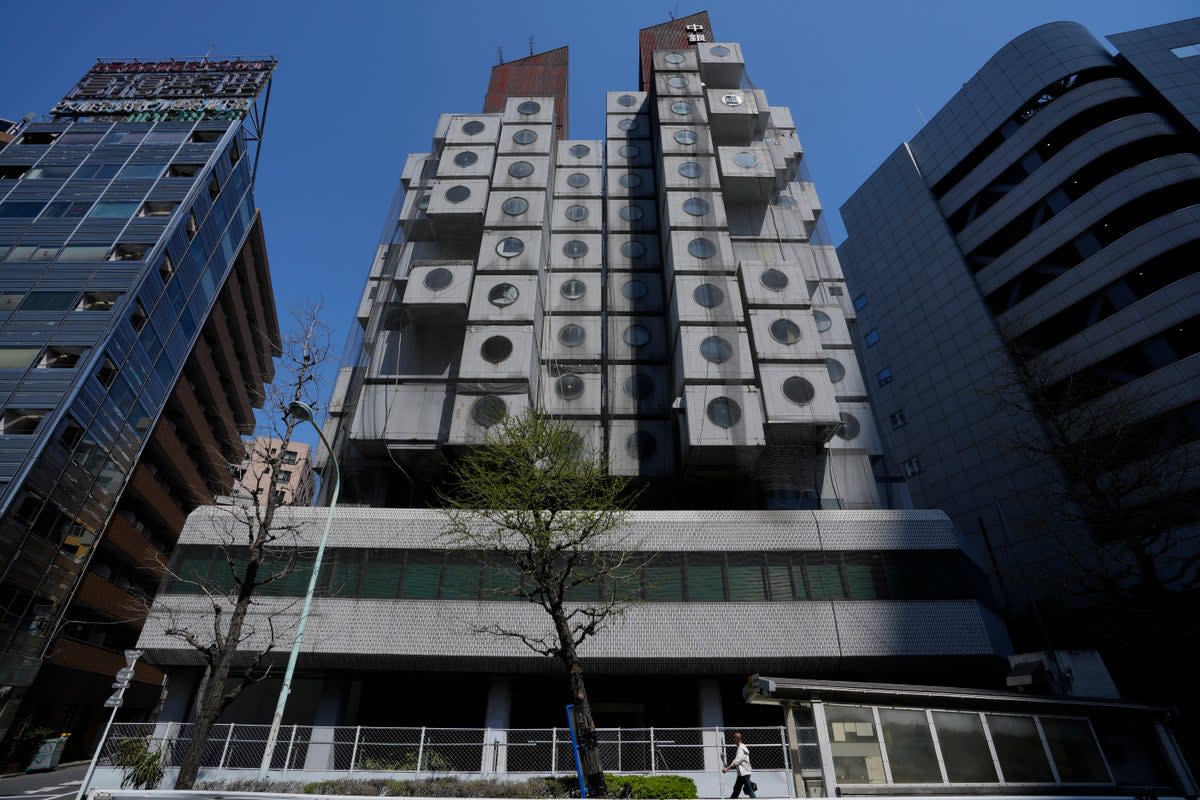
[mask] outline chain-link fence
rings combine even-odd
[[[507,729],[491,728],[397,728],[383,727],[286,725],[281,727],[271,758],[271,772],[368,773],[403,773],[414,776],[449,775],[558,775],[574,773],[575,760],[568,728]],[[598,729],[601,762],[606,770],[619,773],[685,773],[718,771],[734,757],[733,728],[647,728]],[[213,726],[200,760],[200,768],[218,772],[257,769],[262,761],[270,728],[264,724],[221,724]],[[164,752],[167,766],[178,766],[190,746],[193,724],[124,723],[114,725],[102,751],[102,764],[109,764],[117,743],[126,738],[150,738],[154,747]],[[747,744],[754,771],[790,771],[793,765],[783,726],[738,728]],[[806,771],[819,771],[820,763],[815,728],[802,726],[798,729],[800,768]]]

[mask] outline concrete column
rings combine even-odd
[[[807,791],[802,772],[801,753],[794,706],[789,705],[784,706],[786,733],[789,758],[791,763],[795,797],[807,797]]]
[[[303,770],[333,770],[335,766],[334,734],[343,712],[343,701],[345,694],[345,681],[334,678],[329,678],[322,681],[320,693],[313,719],[313,726],[304,761]]]
[[[510,726],[511,718],[512,691],[511,680],[506,677],[493,676],[489,681],[485,715],[485,731],[481,767],[482,773],[507,773],[507,730]]]
[[[165,723],[178,722],[187,722],[191,714],[192,699],[197,689],[199,680],[202,674],[199,670],[186,669],[172,671],[168,673],[166,698],[156,721]]]
[[[716,771],[718,777],[724,762],[724,737],[716,730],[724,725],[723,712],[718,681],[714,678],[699,678],[697,682],[699,717],[704,748],[704,771]]]
[[[821,763],[824,797],[834,797],[838,796],[836,778],[833,765],[832,752],[825,712],[824,702],[814,700],[811,705]]]

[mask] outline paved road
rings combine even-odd
[[[77,793],[87,768],[86,764],[64,767],[48,772],[0,778],[0,800],[67,800]]]

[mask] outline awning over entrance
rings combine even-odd
[[[798,732],[815,733],[821,770],[799,769],[800,759],[792,759],[798,796],[946,796],[960,794],[1012,797],[1047,795],[1079,797],[1095,796],[1194,795],[1197,788],[1168,725],[1174,712],[1170,707],[1101,699],[1037,695],[981,689],[834,681],[753,675],[743,691],[748,704],[779,705],[785,713],[790,746],[798,753],[802,743]]]

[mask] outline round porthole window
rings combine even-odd
[[[461,185],[456,185],[447,189],[444,196],[449,202],[457,204],[469,198],[471,193],[468,187]]]
[[[568,185],[573,188],[582,188],[588,185],[589,181],[589,178],[587,174],[577,172],[569,175],[566,180]]]
[[[619,211],[619,215],[622,220],[629,221],[636,221],[644,218],[644,211],[639,207],[635,205],[629,205],[622,207]]]
[[[686,77],[676,75],[671,77],[667,80],[667,84],[670,88],[677,89],[685,89],[689,86]]]
[[[741,408],[733,399],[726,397],[717,397],[708,403],[706,411],[707,418],[715,425],[722,428],[731,428],[739,422],[741,417]]]
[[[569,401],[576,399],[582,396],[585,387],[584,382],[580,377],[574,374],[566,374],[557,378],[555,382],[555,392],[561,399]]]
[[[734,93],[729,93],[722,95],[721,101],[724,105],[732,107],[740,106],[744,101],[742,96]]]
[[[570,155],[577,158],[581,158],[587,156],[590,152],[590,146],[583,144],[575,144],[570,147],[568,151]]]
[[[717,57],[724,57],[730,55],[732,51],[727,47],[723,45],[716,45],[709,50],[710,54]]]
[[[623,385],[624,391],[629,397],[638,400],[647,398],[654,392],[654,382],[648,375],[641,373],[635,373],[626,379]]]
[[[560,292],[561,296],[568,300],[573,301],[578,300],[584,297],[587,290],[587,286],[583,281],[572,278],[563,282],[560,287]]]
[[[842,439],[848,441],[855,439],[861,431],[861,425],[855,416],[845,412],[840,412],[840,416],[842,424],[837,433],[837,436]]]
[[[617,125],[620,130],[625,131],[631,131],[636,130],[639,126],[638,120],[631,118],[626,118],[618,121]]]
[[[497,364],[502,362],[508,358],[512,354],[513,346],[511,340],[504,336],[497,335],[487,338],[482,344],[480,350],[481,357],[486,361],[493,364]]]
[[[757,165],[758,161],[757,157],[753,153],[746,151],[741,151],[734,155],[734,162],[739,166],[746,168],[751,168]]]
[[[675,114],[682,116],[690,115],[692,112],[692,107],[689,102],[680,100],[673,103],[672,102],[671,109]]]
[[[478,161],[478,155],[472,151],[463,151],[456,154],[453,159],[454,163],[460,167],[468,167],[474,164]]]
[[[782,392],[786,399],[798,405],[805,405],[812,401],[815,396],[815,389],[809,381],[799,376],[791,376],[784,381],[782,385]]]
[[[798,325],[793,321],[786,319],[778,319],[771,323],[769,327],[769,333],[774,340],[782,344],[790,346],[801,340],[801,331]]]
[[[635,188],[641,185],[642,181],[641,177],[639,175],[632,173],[626,173],[621,175],[618,181],[619,185],[625,188]]]
[[[681,207],[688,214],[694,216],[703,216],[711,211],[709,203],[701,198],[695,197],[685,199]]]
[[[587,207],[579,204],[574,204],[564,209],[564,216],[570,221],[577,222],[585,220],[589,214]]]
[[[494,395],[486,395],[476,400],[472,407],[471,416],[476,423],[485,428],[491,427],[503,421],[507,413],[507,407],[503,399]]]
[[[688,243],[687,250],[692,256],[698,259],[706,259],[711,257],[717,253],[717,247],[711,240],[704,238],[695,238]]]
[[[733,353],[733,347],[726,339],[720,336],[711,336],[704,339],[701,343],[699,349],[701,354],[707,361],[717,364],[723,363],[731,358]]]
[[[633,302],[639,301],[647,295],[649,290],[646,284],[639,280],[634,279],[625,282],[621,290],[624,297]]]
[[[831,383],[838,383],[845,378],[846,372],[844,365],[839,361],[835,359],[829,358],[825,362]]]
[[[524,161],[518,161],[511,164],[507,170],[509,175],[515,178],[523,178],[527,177],[533,173],[534,168],[531,163]]]
[[[693,179],[701,177],[704,171],[702,166],[696,162],[682,162],[678,168],[678,173],[685,178]]]
[[[470,120],[463,124],[462,130],[465,134],[473,136],[479,134],[485,129],[485,125],[481,121],[475,120]]]
[[[623,158],[632,159],[637,157],[640,153],[640,149],[634,145],[623,145],[618,150],[618,154]]]
[[[512,216],[517,216],[525,213],[529,207],[529,203],[525,198],[519,197],[513,197],[504,201],[502,205],[502,211],[506,214]]]
[[[421,211],[426,211],[428,207],[431,200],[431,195],[422,195],[416,202],[416,208]]]
[[[497,254],[504,258],[513,258],[523,253],[525,245],[523,241],[514,237],[507,237],[499,241],[496,246],[496,250]]]
[[[503,308],[515,303],[519,297],[519,291],[517,287],[509,283],[501,283],[494,286],[489,290],[488,297],[488,301],[494,306]]]
[[[580,345],[585,341],[586,335],[584,328],[577,324],[573,323],[565,324],[559,331],[558,336],[559,342],[566,347],[576,347]]]
[[[644,431],[637,431],[627,438],[625,446],[627,454],[633,458],[644,459],[652,457],[657,449],[657,443],[654,436]]]
[[[676,65],[685,62],[685,57],[682,53],[672,52],[666,54],[663,60],[667,63]]]
[[[725,298],[724,292],[718,287],[709,283],[704,283],[696,287],[693,292],[693,297],[696,303],[707,308],[713,308],[721,304]]]
[[[636,96],[629,94],[625,94],[617,97],[617,103],[623,107],[632,107],[638,102],[638,98]]]
[[[814,310],[813,315],[816,322],[816,327],[819,332],[825,332],[830,330],[832,326],[832,321],[830,317],[822,311]]]
[[[677,143],[684,145],[694,145],[698,140],[698,134],[692,130],[681,130],[674,133],[674,138]]]
[[[628,346],[636,348],[644,346],[649,343],[651,336],[650,332],[646,327],[639,325],[631,325],[625,329],[622,335],[622,339]]]
[[[781,292],[788,286],[789,280],[786,274],[779,270],[771,268],[764,271],[760,276],[760,283],[769,290],[775,292]]]
[[[632,259],[637,259],[643,257],[646,253],[646,247],[641,241],[631,240],[622,244],[620,249],[621,253],[625,258]]]
[[[440,291],[448,287],[453,281],[453,273],[446,269],[440,267],[432,270],[426,274],[423,280],[424,287],[432,291]]]
[[[537,139],[537,134],[535,131],[527,129],[523,129],[515,132],[512,136],[513,142],[519,145],[528,145],[534,143]]]
[[[587,244],[579,240],[572,240],[567,242],[563,246],[562,251],[565,256],[572,259],[576,259],[581,258],[588,253],[588,248]]]
[[[527,116],[535,115],[541,111],[541,105],[535,101],[530,100],[520,103],[517,108],[518,113]]]

